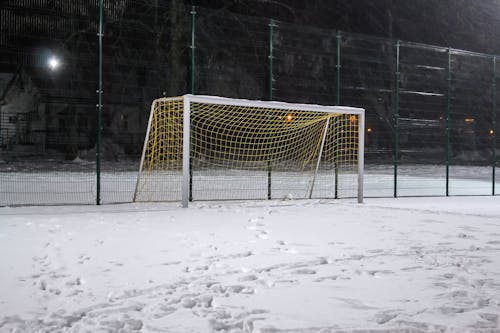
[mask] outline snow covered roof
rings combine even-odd
[[[13,80],[14,76],[15,78],[15,73],[0,73],[0,101],[4,101],[3,100],[7,92],[9,86]]]

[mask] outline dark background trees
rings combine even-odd
[[[500,29],[500,2],[496,0],[313,0],[309,1],[295,0],[252,0],[246,1],[230,0],[194,0],[192,4],[214,8],[224,8],[232,12],[248,15],[269,17],[291,23],[302,24],[325,28],[361,33],[410,41],[451,47],[486,53],[500,53],[500,43],[497,37],[497,33]]]
[[[344,39],[342,46],[342,103],[362,103],[375,118],[374,123],[386,129],[380,141],[389,142],[394,102],[394,39],[500,55],[500,44],[495,33],[500,30],[500,1],[494,0],[231,0],[104,0],[104,138],[114,159],[121,154],[139,154],[151,102],[154,98],[191,93],[190,58],[192,50],[196,55],[195,76],[195,92],[233,97],[263,99],[269,98],[269,17],[279,21],[275,34],[275,98],[288,101],[332,104],[336,102],[336,31],[364,34],[365,40]],[[38,125],[9,124],[4,120],[0,127],[13,127],[1,139],[8,143],[22,129],[22,138],[33,138],[32,131],[44,137],[47,148],[68,147],[60,143],[68,131],[66,124],[71,124],[73,141],[68,158],[73,158],[82,150],[91,150],[95,143],[95,110],[97,71],[97,1],[93,0],[4,0],[0,5],[1,18],[0,23],[0,67],[7,86],[17,72],[31,78],[38,94],[33,100],[40,104],[31,110],[11,110],[6,119],[37,119]],[[426,94],[415,95],[420,100],[433,99],[427,107],[446,94],[446,57],[438,53],[439,61],[433,60],[424,52],[405,52],[406,66],[402,72],[402,88]],[[455,56],[452,68],[462,76],[465,88],[482,79],[487,87],[491,82],[490,63],[482,63],[480,72],[476,62],[461,60]],[[58,72],[47,70],[46,59],[51,53],[60,56],[64,64]],[[191,49],[191,8],[197,5],[195,49]],[[470,90],[460,93],[469,105],[477,105],[477,92]],[[418,105],[412,101],[407,123],[412,123]],[[482,100],[485,109],[492,92],[483,89]],[[431,114],[439,116],[443,105],[439,105]],[[28,144],[36,139],[26,139]]]

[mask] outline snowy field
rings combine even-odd
[[[266,332],[321,333],[336,332],[500,332],[500,197],[366,199],[362,206],[351,200],[302,200],[194,203],[187,209],[179,208],[178,204],[130,204],[94,206],[33,207],[0,208],[0,332]]]

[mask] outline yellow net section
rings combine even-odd
[[[327,118],[333,116],[325,113],[301,112],[285,110],[227,106],[192,103],[192,156],[201,166],[211,168],[260,169],[267,170],[269,162],[274,169],[303,170],[316,161]]]
[[[182,164],[182,154],[183,110],[183,97],[155,100],[152,106],[146,137],[136,191],[134,201],[175,201],[180,200],[181,196]]]
[[[200,103],[191,103],[190,108],[190,192],[193,200],[255,199],[278,198],[304,198],[309,197],[326,198],[356,196],[356,185],[358,145],[358,116],[351,114],[289,110],[270,108]],[[180,200],[182,169],[182,122],[183,104],[181,99],[157,99],[152,109],[152,114],[139,183],[139,200]]]
[[[152,116],[147,143],[143,169],[148,171],[163,170],[181,170],[182,166],[183,106],[183,98],[161,101],[154,104]]]

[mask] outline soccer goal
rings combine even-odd
[[[210,96],[186,95],[178,97],[156,99],[152,104],[133,201],[182,201],[182,206],[187,207],[189,201],[200,200],[290,199],[295,198],[338,198],[357,197],[359,203],[363,201],[364,127],[364,110],[360,108],[243,100]]]

